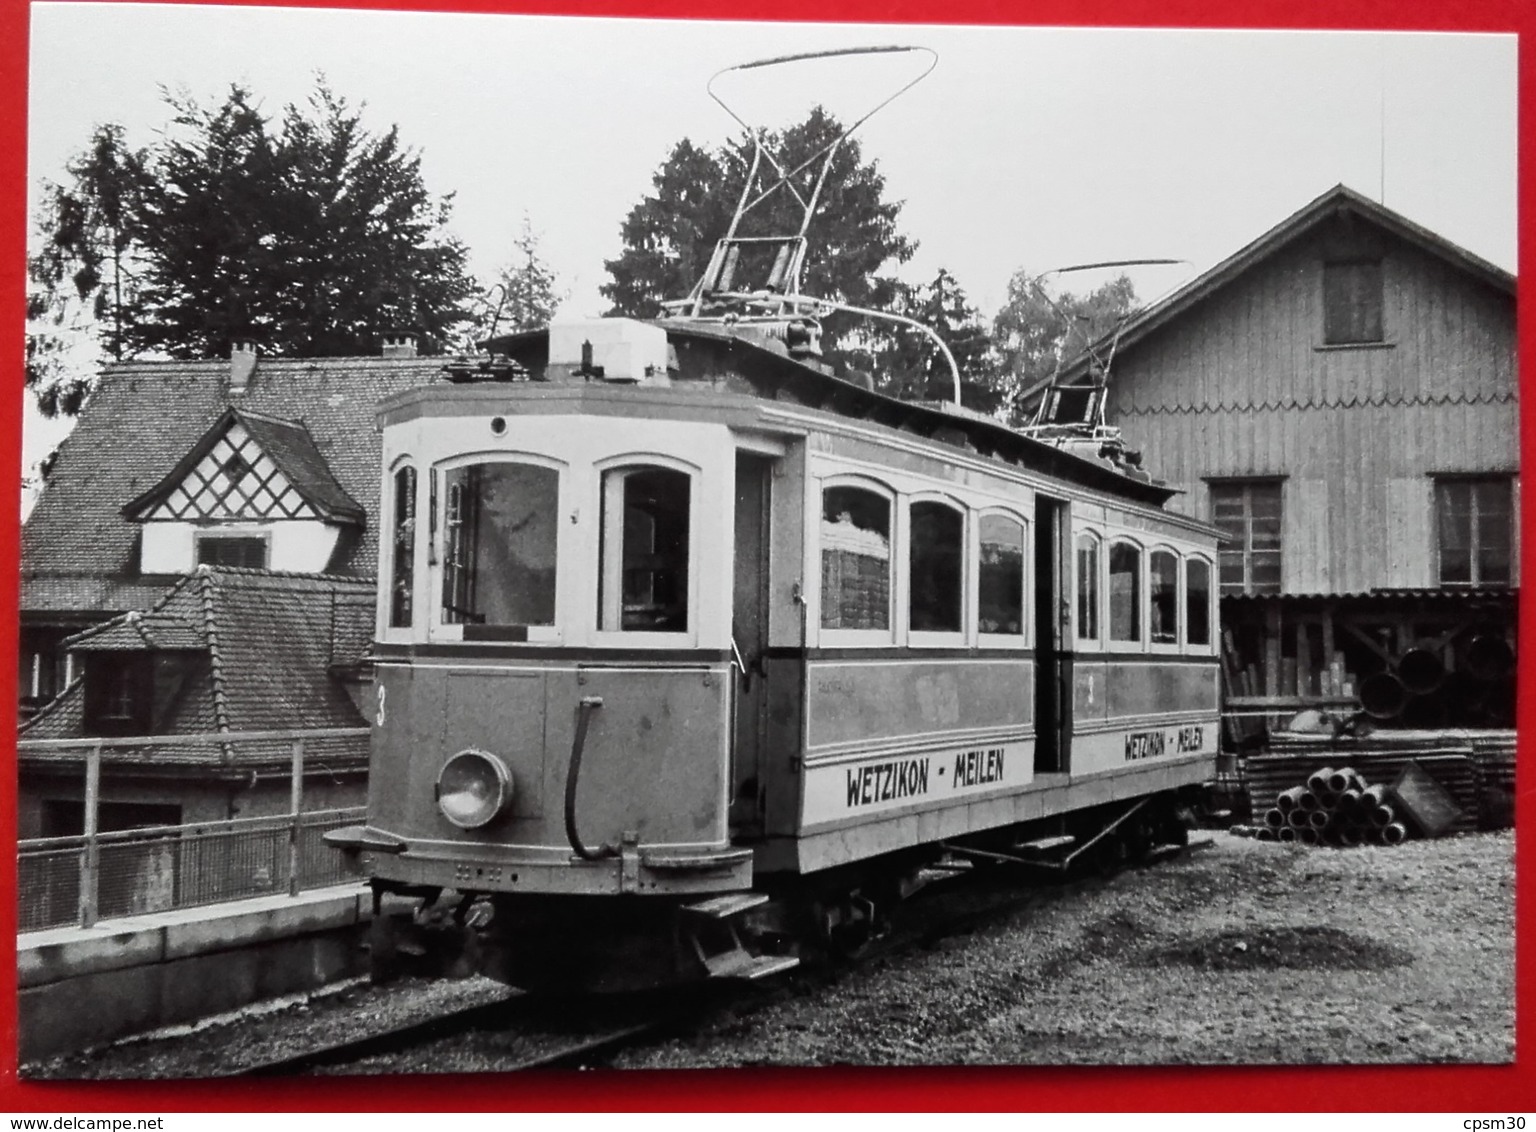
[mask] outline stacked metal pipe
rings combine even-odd
[[[1248,833],[1262,840],[1348,847],[1365,844],[1397,845],[1408,837],[1408,829],[1389,800],[1389,787],[1369,784],[1352,768],[1322,768],[1309,775],[1305,783],[1279,793],[1275,806],[1265,811],[1258,827],[1233,827],[1234,833]]]

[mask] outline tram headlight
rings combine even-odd
[[[475,829],[487,824],[510,807],[514,790],[513,776],[503,761],[489,752],[471,748],[453,755],[442,768],[437,781],[437,799],[440,810],[449,821],[460,828]]]

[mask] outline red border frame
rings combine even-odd
[[[0,979],[0,1111],[79,1112],[538,1110],[869,1110],[1376,1111],[1388,1109],[1509,1113],[1536,1108],[1530,1064],[1533,934],[1522,930],[1517,944],[1517,1048],[1527,1053],[1515,1065],[1286,1068],[1096,1068],[873,1070],[766,1070],[588,1074],[527,1080],[490,1077],[295,1080],[232,1085],[226,1082],[35,1083],[16,1080],[14,962],[15,903],[8,895],[0,900],[0,933],[5,953]],[[1027,8],[994,0],[682,0],[353,0],[345,4],[287,0],[288,6],[368,8],[632,17],[1197,27],[1536,32],[1536,7],[1525,0],[1478,0],[1454,4],[1438,0],[1226,0],[1214,6],[1204,0],[1034,0]],[[7,399],[0,417],[0,447],[9,476],[19,476],[24,291],[28,8],[25,0],[0,0],[0,360]],[[0,501],[0,617],[14,636],[16,626],[19,490],[9,478]],[[1529,831],[1536,816],[1536,792],[1525,790],[1518,798],[1517,907],[1526,908],[1536,874]],[[1519,164],[1521,217],[1532,215],[1532,123],[1521,115]],[[0,828],[15,836],[15,774],[0,772]],[[1519,304],[1520,354],[1531,358],[1536,340],[1531,303],[1522,297]],[[1536,611],[1528,600],[1521,609],[1521,654],[1536,648]],[[1532,104],[1532,53],[1520,52],[1519,89],[1522,108]],[[13,687],[17,649],[0,649],[0,689]],[[1530,409],[1522,413],[1522,458],[1527,467],[1536,455]],[[0,893],[15,892],[14,856],[0,852]],[[0,694],[0,734],[14,734],[15,699]],[[1536,696],[1518,711],[1523,735],[1536,725]],[[1524,492],[1523,530],[1536,524],[1536,492]],[[1530,245],[1522,241],[1518,265],[1529,277]],[[1526,580],[1536,574],[1531,555],[1522,555]],[[1521,675],[1522,691],[1536,683],[1528,667]]]

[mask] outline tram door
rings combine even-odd
[[[1035,676],[1035,773],[1060,773],[1069,770],[1072,694],[1067,592],[1069,540],[1068,503],[1037,494],[1034,555]]]
[[[763,796],[760,763],[766,728],[765,656],[768,644],[770,493],[774,458],[738,451],[736,465],[734,574],[732,634],[738,667],[733,668],[734,685],[732,790],[729,817],[732,836],[753,836],[763,832]]]

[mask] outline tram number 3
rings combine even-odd
[[[1176,753],[1198,752],[1204,748],[1204,726],[1185,726],[1171,733],[1160,730],[1133,733],[1126,735],[1124,757],[1128,762],[1161,756],[1171,752]]]
[[[377,703],[376,722],[377,726],[381,728],[385,726],[386,720],[386,688],[383,684],[379,684],[376,690]]]

